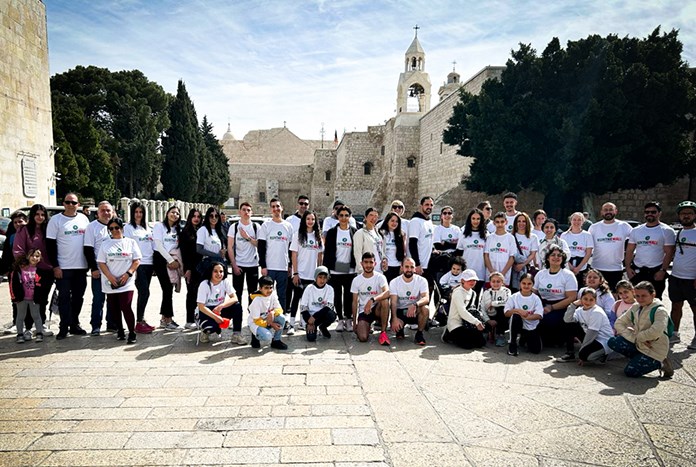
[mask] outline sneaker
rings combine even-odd
[[[517,349],[510,346],[507,352],[508,355],[511,356],[518,356],[519,354]]]
[[[414,340],[416,344],[421,345],[426,345],[426,342],[422,331],[417,331]]]
[[[31,330],[28,330],[24,332],[23,336],[26,342],[27,341],[31,341],[32,339],[32,334]]]
[[[153,332],[153,329],[148,325],[144,322],[138,322],[135,326],[135,332],[137,333],[144,334],[148,334]]]
[[[317,335],[316,326],[313,331],[307,331],[306,333],[306,337],[307,341],[311,342],[315,342],[317,338]]]
[[[25,339],[23,334],[19,334],[21,335],[17,335],[16,339],[16,343],[18,344],[21,344],[25,343]]]
[[[418,325],[416,324],[411,324],[409,325],[408,325],[411,330],[416,330],[418,329]]]
[[[184,328],[188,330],[193,330],[198,329],[198,325],[197,324],[192,322],[189,322],[185,324]]]
[[[576,360],[575,356],[573,352],[566,352],[564,355],[556,359],[556,362],[564,363],[575,362]]]
[[[3,333],[6,334],[16,334],[16,327],[13,323],[11,326],[4,329]]]
[[[53,331],[52,331],[49,329],[44,328],[43,335],[45,337],[50,337],[54,335]]]
[[[173,320],[169,322],[171,323],[169,324],[172,324],[178,328],[180,328],[180,325],[174,321]]]
[[[117,333],[117,340],[121,341],[126,340],[125,331],[123,330],[118,330]]]
[[[69,333],[75,335],[85,335],[88,333],[79,325],[74,325],[76,326],[72,326],[69,330]]]
[[[148,324],[147,322],[143,321],[142,322],[143,326],[148,329],[150,329],[151,332],[155,330],[156,328],[157,327]]]
[[[306,330],[306,326],[304,320],[300,320],[300,321],[296,323],[295,328],[296,326],[296,329],[304,331]]]
[[[382,331],[379,336],[379,343],[380,345],[389,346],[391,345],[390,341],[386,332],[384,331]]]
[[[346,320],[345,328],[346,332],[353,332],[354,329],[353,324],[353,320],[351,319],[347,319],[349,320]]]
[[[161,319],[160,322],[159,328],[166,329],[168,324],[165,320]]]
[[[335,330],[337,332],[343,332],[344,330],[344,321],[346,320],[338,320]]]
[[[328,338],[329,339],[331,338],[331,334],[328,329],[325,325],[323,325],[319,327],[319,330],[322,334],[324,338]]]
[[[208,333],[204,331],[201,331],[200,335],[200,339],[199,339],[201,343],[208,343],[210,342],[210,338]]]
[[[682,340],[680,338],[680,334],[678,331],[674,331],[672,336],[669,339],[669,343],[671,344],[678,343]]]
[[[261,348],[260,347],[260,342],[257,337],[253,334],[251,336],[251,347],[257,349]]]
[[[37,333],[36,338],[35,337],[36,342],[43,342],[44,338],[44,335],[41,333]]]
[[[495,346],[498,347],[503,347],[508,343],[503,335],[500,335],[496,337],[495,342]]]
[[[663,360],[661,369],[661,373],[663,377],[667,379],[671,378],[674,374],[674,370],[670,360],[669,357],[668,357]]]
[[[280,350],[287,350],[288,348],[288,346],[280,340],[273,340],[270,345],[271,347],[272,348]]]
[[[129,332],[127,340],[127,343],[130,344],[136,343],[136,333],[134,332]]]
[[[396,332],[396,338],[399,339],[404,339],[405,337],[405,330],[403,326],[399,331]]]
[[[173,331],[179,331],[180,329],[180,328],[173,320],[166,325],[164,329],[166,330]]]
[[[100,336],[100,329],[93,329],[90,334],[92,336]]]
[[[292,324],[288,324],[286,328],[286,335],[291,336],[295,334],[295,328]]]
[[[66,338],[68,333],[67,330],[65,331],[60,331],[56,336],[56,340],[62,340]]]
[[[248,343],[247,341],[241,333],[242,332],[233,332],[233,333],[230,339],[230,342],[234,344],[241,345],[245,345]]]
[[[509,329],[504,332],[504,338],[506,343],[510,343],[511,339],[511,332]]]
[[[691,342],[687,347],[687,349],[692,350],[696,350],[696,337],[694,337]]]
[[[118,328],[111,326],[107,326],[106,331],[111,333],[118,332]]]

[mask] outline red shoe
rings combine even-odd
[[[379,336],[379,344],[382,345],[389,346],[391,345],[390,341],[386,332],[382,331]]]
[[[143,334],[147,334],[152,333],[154,329],[146,323],[142,322],[138,322],[135,327],[135,332],[138,333]]]

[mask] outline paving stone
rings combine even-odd
[[[395,394],[373,393],[366,396],[373,411],[377,422],[381,429],[383,438],[387,442],[434,442],[451,439],[446,427],[426,399],[420,394],[409,394],[399,393]]]
[[[116,394],[120,392],[118,388],[106,389],[100,389],[98,392],[93,389],[77,388],[64,388],[60,389],[48,388],[41,388],[34,391],[32,395],[34,397],[47,398],[102,398],[106,399],[117,396],[128,397],[124,395]]]
[[[384,453],[381,447],[363,446],[348,446],[306,446],[302,447],[292,446],[281,448],[281,463],[337,462],[384,461]]]
[[[325,395],[330,387],[316,386],[293,386],[291,389],[286,387],[279,386],[275,387],[263,387],[259,389],[262,396],[271,395],[291,395],[295,396],[304,395]]]
[[[293,417],[287,418],[285,425],[286,428],[357,428],[374,427],[374,422],[370,416],[338,416],[334,415],[332,416]]]
[[[344,373],[333,374],[311,373],[306,375],[306,384],[309,386],[339,386],[343,387],[348,386],[358,386],[359,383],[355,375],[351,373],[348,374]]]
[[[261,465],[278,463],[280,459],[280,448],[274,447],[254,448],[249,447],[245,448],[205,449],[193,449],[189,450],[183,459],[183,463],[187,465],[218,465],[222,464],[231,465],[236,465],[257,464]]]
[[[311,416],[312,412],[312,407],[308,405],[300,405],[292,406],[284,405],[282,406],[276,406],[272,407],[271,414],[272,416],[287,417],[307,417]]]
[[[435,465],[442,467],[462,467],[471,465],[469,461],[467,460],[461,447],[455,443],[430,443],[414,442],[412,443],[391,443],[387,444],[387,451],[394,467],[429,467]]]
[[[342,415],[370,415],[370,408],[366,405],[353,404],[351,405],[330,405],[315,405],[311,406],[311,414],[319,416]]]
[[[126,387],[137,388],[157,388],[162,387],[166,378],[154,376],[107,376],[94,379],[88,384],[85,387],[97,389],[108,388],[122,388]]]
[[[539,462],[536,457],[522,454],[492,449],[469,446],[464,448],[464,452],[469,460],[478,467],[496,467],[500,466],[513,467],[539,467]],[[548,464],[544,463],[544,467]]]
[[[224,418],[237,416],[239,412],[239,406],[212,407],[199,406],[189,407],[182,407],[154,407],[146,417],[151,418],[163,419],[172,418]],[[122,409],[125,410],[144,410],[142,409]]]
[[[361,395],[327,395],[303,396],[292,395],[289,400],[289,403],[295,405],[358,405],[366,403],[366,399]]]
[[[373,428],[336,428],[331,430],[331,434],[334,444],[339,445],[371,445],[375,446],[380,444],[379,436],[377,430]]]
[[[16,409],[25,408],[35,408],[41,406],[43,400],[39,398],[21,398],[17,399],[0,399],[0,408],[18,408]]]
[[[290,375],[280,374],[276,375],[260,374],[254,375],[242,375],[238,386],[248,386],[263,387],[272,386],[289,388],[297,386],[305,386],[305,375]]]
[[[272,410],[279,407],[267,405],[262,405],[260,406],[241,406],[239,412],[238,416],[243,418],[260,417],[270,417],[272,414]]]
[[[282,417],[261,417],[259,418],[224,418],[204,420],[200,419],[195,427],[199,430],[222,431],[235,430],[275,430],[283,428],[286,420]]]
[[[350,374],[350,375],[354,374],[353,367],[349,365],[347,360],[346,364],[328,364],[324,363],[320,364],[316,364],[304,365],[288,365],[284,367],[282,371],[285,374]]]
[[[35,420],[21,420],[7,421],[8,420],[0,422],[0,433],[48,433],[67,432],[72,430],[78,423],[74,421]]]
[[[145,432],[154,431],[193,431],[198,420],[194,419],[176,419],[143,419],[131,420],[127,419],[105,420],[83,420],[79,422],[71,422],[76,424],[71,431],[76,432],[96,432],[115,431],[134,432],[141,431]]]
[[[174,449],[164,450],[154,449],[156,450],[94,450],[72,451],[58,451],[54,452],[43,461],[41,465],[46,466],[86,467],[93,466],[144,466],[167,465],[179,465],[186,455],[187,451]]]
[[[214,407],[233,405],[245,406],[252,405],[264,406],[265,405],[274,406],[287,404],[288,400],[288,396],[253,396],[231,395],[224,397],[214,396],[208,397],[204,404],[207,406],[216,406]]]
[[[271,431],[264,429],[260,430],[229,431],[224,442],[224,447],[271,447],[294,446],[327,446],[332,444],[331,433],[329,429],[279,429]]]
[[[124,403],[125,398],[113,397],[108,398],[104,397],[88,397],[82,398],[70,397],[68,398],[52,398],[40,399],[41,402],[40,407],[45,408],[82,408],[119,407]]]
[[[130,433],[116,432],[103,432],[101,433],[64,433],[48,434],[41,437],[34,442],[29,449],[34,450],[48,450],[55,451],[91,449],[119,449],[123,447],[130,436]]]
[[[42,465],[42,461],[48,457],[51,453],[50,451],[0,451],[0,466],[15,467],[25,467]]]
[[[660,449],[668,452],[673,456],[677,456],[684,459],[687,462],[693,462],[696,457],[696,429],[679,427],[674,427],[666,425],[646,424],[645,428],[655,446]],[[687,463],[682,465],[689,465]]]
[[[132,434],[125,446],[126,449],[161,449],[184,448],[198,449],[199,448],[212,448],[221,447],[224,439],[224,434],[216,431],[186,431],[182,432],[168,431],[156,432],[158,431],[137,432]]]
[[[51,418],[59,411],[56,409],[42,409],[38,408],[26,409],[0,408],[0,421],[5,420],[46,420]]]
[[[97,420],[106,419],[141,419],[147,417],[151,409],[135,408],[122,408],[71,408],[58,410],[53,418],[61,420],[82,420],[93,419]]]
[[[197,397],[190,396],[186,397],[130,397],[124,400],[120,407],[145,407],[143,408],[160,407],[183,406],[188,407],[201,406],[205,405],[207,398],[203,397]]]
[[[15,451],[24,450],[36,440],[42,436],[40,433],[29,433],[25,432],[17,433],[12,433],[4,432],[0,437],[0,451]]]

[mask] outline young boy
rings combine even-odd
[[[492,338],[495,337],[495,345],[499,347],[505,346],[507,342],[504,336],[505,332],[508,328],[509,319],[505,317],[504,309],[507,301],[511,294],[511,290],[504,286],[504,277],[501,273],[496,271],[490,274],[490,288],[482,292],[479,302],[479,308],[482,314],[488,316],[490,325],[495,328],[495,336],[491,335]]]
[[[248,322],[251,333],[251,346],[254,348],[260,348],[260,341],[268,341],[272,339],[270,346],[276,349],[283,350],[287,350],[287,345],[281,341],[281,337],[285,322],[282,309],[277,296],[273,294],[274,282],[271,277],[266,275],[259,278],[259,290],[251,295],[252,302],[248,309],[249,313]]]
[[[505,213],[499,212],[494,216],[493,221],[496,230],[486,238],[486,242],[484,252],[484,262],[489,275],[497,270],[504,275],[504,284],[509,286],[511,278],[511,269],[514,264],[514,257],[517,252],[517,243],[514,237],[506,231],[507,219]]]
[[[329,278],[329,269],[324,266],[320,266],[315,269],[314,275],[315,281],[305,288],[299,305],[302,317],[306,325],[306,337],[309,342],[317,341],[317,328],[325,338],[331,338],[328,326],[336,320],[336,314],[334,310],[334,291],[332,287],[326,285]]]
[[[460,284],[460,277],[465,265],[465,260],[461,257],[457,256],[452,259],[451,264],[451,268],[449,272],[445,274],[441,277],[439,282],[442,288],[449,291]]]

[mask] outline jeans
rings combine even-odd
[[[658,369],[662,366],[661,362],[654,359],[640,352],[634,344],[621,336],[616,336],[609,339],[608,346],[613,350],[629,358],[629,362],[624,369],[624,373],[629,377],[639,377]]]
[[[154,266],[141,264],[136,270],[135,285],[138,293],[137,304],[137,321],[143,321],[145,311],[150,295],[150,290],[149,290],[154,268]]]
[[[91,318],[90,322],[92,329],[100,329],[103,316],[103,310],[106,299],[106,294],[103,292],[102,287],[101,278],[91,278],[91,289],[93,296],[91,311]],[[118,324],[113,311],[113,306],[107,303],[106,322],[108,329],[118,329]]]
[[[61,333],[67,332],[69,328],[79,326],[79,316],[84,299],[84,295],[87,284],[87,269],[68,269],[62,271],[63,277],[55,282],[59,292],[60,328]]]
[[[288,274],[287,270],[278,271],[276,270],[268,270],[268,276],[272,278],[276,284],[276,293],[281,306],[286,313],[287,307],[285,302],[286,298],[288,279]]]
[[[280,325],[280,328],[277,330],[273,330],[272,328],[262,327],[259,326],[256,331],[256,336],[259,341],[270,341],[268,340],[280,341],[282,336],[285,320],[284,316],[281,314],[274,318],[274,322]]]

